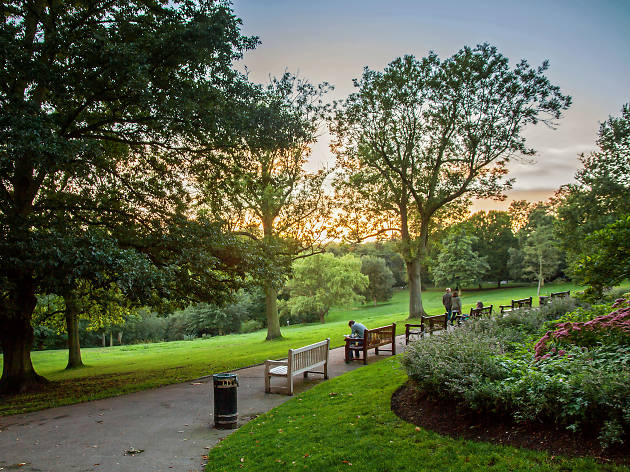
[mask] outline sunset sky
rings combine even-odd
[[[619,115],[622,104],[630,102],[630,0],[591,1],[573,0],[488,1],[460,2],[454,0],[428,1],[320,0],[316,1],[288,0],[234,0],[235,13],[243,20],[243,34],[259,36],[262,43],[256,50],[247,53],[240,66],[247,65],[251,80],[263,82],[288,70],[316,83],[326,81],[336,86],[329,99],[343,99],[353,90],[352,79],[360,77],[364,66],[380,70],[397,57],[408,53],[422,58],[432,49],[443,59],[452,55],[464,46],[488,42],[496,46],[513,64],[523,58],[535,66],[548,59],[551,65],[548,76],[563,92],[573,97],[573,104],[555,131],[541,125],[527,131],[528,143],[538,151],[536,159],[510,164],[511,176],[517,178],[511,198],[536,200],[545,199],[561,185],[571,182],[578,163],[577,154],[594,150],[598,124],[610,115]],[[319,166],[333,163],[334,159],[328,148],[328,137],[324,134],[313,150],[312,165]],[[506,208],[509,201],[498,205],[493,202],[477,202],[475,209]]]

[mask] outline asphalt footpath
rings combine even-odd
[[[70,472],[78,471],[135,472],[168,472],[172,471],[195,472],[204,470],[204,457],[210,449],[234,430],[222,430],[214,428],[213,380],[211,376],[188,382],[111,398],[49,409],[32,413],[0,417],[0,471],[19,471]],[[284,394],[264,392],[264,364],[234,371],[239,381],[237,398],[239,426],[292,398]],[[362,362],[344,363],[344,348],[330,350],[328,374],[331,378],[362,367]],[[305,380],[301,375],[295,376],[295,394],[299,393],[323,381],[322,375],[312,374]],[[390,355],[374,355],[371,349],[367,364],[376,362]],[[404,351],[404,336],[397,336],[397,352]],[[282,379],[273,378],[272,387],[282,385]]]

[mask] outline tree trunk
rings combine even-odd
[[[409,319],[418,319],[422,316],[426,316],[426,313],[423,308],[421,293],[421,264],[419,258],[416,258],[406,263],[407,272],[409,284],[410,299],[409,304]]]
[[[12,304],[9,308],[5,305],[2,309],[0,321],[2,326],[0,333],[0,339],[2,343],[3,355],[3,368],[0,380],[0,394],[15,394],[35,389],[46,383],[46,379],[36,373],[33,367],[30,355],[34,339],[33,329],[31,325],[31,315],[37,303],[30,277],[27,273],[22,279],[13,284],[18,289],[10,290],[7,304]]]
[[[102,336],[102,347],[106,347],[106,336],[104,331],[101,336]]]
[[[321,324],[325,324],[325,317],[328,311],[323,311],[318,314],[319,318]]]
[[[497,284],[497,288],[499,288],[500,290],[501,286],[501,280],[498,280]]]
[[[65,311],[66,325],[68,337],[67,343],[68,345],[68,361],[66,369],[78,368],[83,366],[81,356],[79,334],[78,316],[79,308],[72,295],[64,295],[64,300],[66,307]]]
[[[265,292],[265,306],[267,321],[267,340],[282,338],[282,335],[280,329],[277,305],[277,291],[272,285],[271,281],[267,281],[264,288]]]
[[[539,266],[538,281],[538,285],[537,296],[541,296],[540,295],[541,286],[543,285],[542,281],[543,279],[542,266],[543,264],[542,257],[539,256]]]
[[[110,331],[110,337],[109,346],[112,347],[114,346],[113,339],[113,331]]]
[[[118,341],[119,345],[123,345],[122,344],[123,331],[122,330],[118,332]]]

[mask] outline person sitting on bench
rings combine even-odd
[[[364,333],[367,328],[363,324],[355,322],[354,320],[349,320],[348,324],[351,329],[350,338],[356,338],[356,341],[354,341],[354,346],[359,346],[363,345]],[[350,356],[358,359],[360,355],[358,350],[350,350]]]

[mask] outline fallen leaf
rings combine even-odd
[[[416,427],[415,429],[416,431],[420,431],[420,427]]]
[[[145,451],[141,449],[130,448],[130,449],[125,452],[125,455],[132,455],[139,454]]]
[[[304,457],[309,457],[309,455],[311,454],[308,453],[304,454],[303,458]]]

